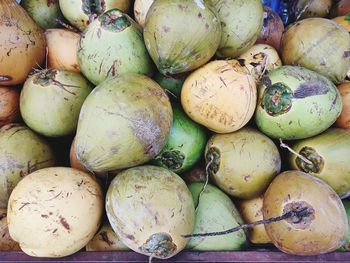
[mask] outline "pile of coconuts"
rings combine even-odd
[[[339,251],[350,251],[350,54],[350,4],[346,2],[290,0],[291,23],[285,28],[278,14],[259,0],[92,0],[1,0],[0,5],[0,238],[0,258],[3,251],[21,251],[32,257],[59,258],[72,255],[81,251],[133,251],[152,258],[169,259],[183,251],[243,251],[257,248],[276,249],[291,255],[310,256]]]

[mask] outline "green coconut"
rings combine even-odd
[[[221,28],[219,19],[214,9],[203,0],[157,0],[152,5],[148,11],[146,21],[144,28],[144,41],[149,52],[159,71],[165,75],[172,75],[190,71],[196,69],[210,60],[215,53],[219,45],[221,36]]]
[[[85,99],[92,90],[92,86],[81,74],[69,71],[53,69],[47,69],[39,72],[29,77],[26,81],[21,92],[20,101],[20,110],[24,121],[31,129],[43,135],[50,137],[57,137],[69,135],[75,132],[81,107]]]
[[[90,171],[103,172],[136,166],[151,160],[157,155],[166,144],[172,123],[173,118],[171,105],[165,91],[155,82],[146,76],[138,74],[125,74],[118,77],[107,80],[95,88],[93,92],[88,96],[82,107],[79,119],[76,137],[75,146],[76,155],[79,161]]]
[[[304,67],[317,72],[325,76],[337,84],[343,82],[345,78],[350,65],[350,59],[349,55],[350,47],[350,35],[342,26],[331,20],[322,18],[309,18],[297,22],[286,30],[282,36],[280,52],[281,52],[281,57],[284,65],[296,65]]]
[[[290,168],[294,170],[300,170],[317,177],[329,184],[342,199],[350,196],[350,130],[336,128],[332,128],[317,136],[299,141],[292,147],[294,151],[307,159],[304,160],[292,153],[289,154],[289,160]],[[306,163],[307,160],[312,163]]]
[[[154,77],[153,79],[164,89],[167,91],[170,99],[179,99],[180,97],[182,86],[185,80],[185,77],[175,78],[174,78],[170,76],[165,76],[158,72],[157,72]]]
[[[268,73],[262,80],[262,84],[258,87],[259,97],[255,117],[256,123],[260,130],[272,138],[291,139],[302,139],[314,136],[326,130],[335,122],[342,109],[342,103],[340,94],[335,85],[327,78],[317,73],[301,67],[291,66],[284,66]]]
[[[78,63],[81,71],[91,82],[97,85],[106,79],[126,73],[137,73],[149,75],[153,72],[153,64],[143,41],[142,32],[136,22],[132,20],[129,16],[117,9],[111,9],[99,16],[82,34],[79,42],[77,54]]]
[[[7,206],[8,199],[13,189],[22,178],[31,173],[42,168],[51,167],[56,164],[55,158],[53,152],[47,142],[37,135],[24,125],[12,123],[14,124],[7,124],[0,129],[0,208],[6,208]]]
[[[177,105],[173,105],[173,124],[171,128],[167,143],[160,153],[155,157],[154,162],[155,164],[168,169],[178,174],[185,172],[196,164],[203,155],[206,143],[206,133],[205,128],[194,122],[182,111],[181,107]]]
[[[109,221],[113,229],[118,235],[123,243],[136,252],[152,257],[166,259],[175,255],[185,248],[188,240],[181,236],[187,233],[192,233],[194,225],[195,217],[194,205],[191,194],[185,183],[178,175],[164,168],[153,166],[141,166],[128,169],[120,173],[111,183],[108,190],[106,198],[106,210]]]
[[[233,1],[219,0],[207,0],[207,2],[211,3],[217,12],[221,22],[222,30],[221,41],[217,53],[218,56],[222,58],[234,58],[240,55],[254,45],[260,34],[263,24],[263,6],[260,0],[237,0]]]
[[[236,227],[243,224],[243,220],[234,204],[230,198],[218,188],[209,184],[206,187],[200,198],[199,205],[198,203],[198,199],[204,184],[202,183],[193,183],[188,186],[191,192],[197,208],[196,213],[195,225],[193,233],[202,233],[222,231]],[[246,233],[242,230],[221,236],[203,237],[196,237],[190,238],[186,248],[195,251],[232,251],[241,250],[246,247],[247,243]]]
[[[116,8],[124,12],[128,11],[132,3],[132,0],[59,0],[59,4],[61,9],[64,16],[73,26],[77,27],[80,31],[84,31],[91,22],[106,11]]]
[[[248,199],[256,197],[263,193],[276,175],[280,172],[281,166],[281,158],[278,150],[273,141],[263,134],[252,128],[244,128],[236,132],[227,134],[217,134],[212,136],[208,141],[205,152],[206,166],[208,167],[209,173],[214,182],[224,191],[231,196],[239,198]]]
[[[27,12],[36,23],[39,26],[44,29],[55,28],[59,26],[59,21],[64,19],[60,9],[58,0],[21,0],[20,4]]]

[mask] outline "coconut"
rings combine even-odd
[[[287,171],[276,177],[269,187],[264,195],[263,208],[263,215],[264,219],[280,216],[289,212],[304,212],[306,216],[295,216],[281,221],[266,225],[265,226],[266,231],[274,245],[282,251],[289,254],[304,256],[311,256],[331,252],[339,248],[345,244],[348,230],[348,222],[345,210],[340,199],[330,186],[319,179],[315,177],[299,171]]]
[[[19,115],[19,100],[20,94],[18,90],[14,88],[8,87],[0,86],[0,128],[5,125],[14,122],[18,119]]]
[[[18,251],[21,249],[20,248],[17,242],[16,242],[11,238],[8,230],[7,217],[7,210],[5,209],[0,208],[0,238],[1,236],[0,243],[0,251]]]
[[[195,71],[191,75],[187,77],[181,91],[181,103],[187,115],[196,122],[217,133],[228,133],[238,130],[248,123],[254,113],[257,97],[255,80],[251,74],[235,60],[217,60],[209,63]]]
[[[350,129],[350,82],[346,82],[338,86],[338,89],[341,95],[342,99],[343,106],[342,111],[339,117],[336,122],[336,126],[340,128],[346,129]]]
[[[48,143],[25,126],[13,123],[3,126],[0,130],[0,208],[7,208],[8,199],[12,191],[19,181],[30,173],[42,168],[54,166],[56,162],[51,148]]]
[[[196,212],[195,225],[193,233],[204,232],[210,232],[223,231],[243,224],[243,221],[237,209],[231,199],[217,187],[210,185],[206,185],[204,192],[200,195],[204,185],[204,183],[191,183],[189,187],[196,205]],[[247,246],[247,238],[244,230],[239,231],[222,236],[204,237],[191,237],[187,245],[187,249],[195,251],[234,251],[241,250]]]
[[[257,197],[264,192],[274,177],[280,172],[281,166],[281,160],[279,152],[273,141],[266,136],[255,130],[250,128],[244,128],[236,132],[228,134],[221,134],[213,135],[209,140],[205,152],[206,165],[210,175],[214,182],[224,191],[228,194],[235,197],[246,199]]]
[[[332,0],[299,0],[295,1],[297,2],[294,6],[291,11],[296,18],[297,20],[302,19],[316,17],[326,17],[328,14],[332,6]]]
[[[80,250],[93,238],[99,227],[103,211],[103,195],[101,187],[91,175],[71,168],[61,167],[55,167],[53,168],[47,168],[36,171],[25,177],[16,187],[12,193],[9,200],[8,215],[8,226],[11,237],[20,244],[21,249],[28,255],[38,257],[62,257],[70,255]]]
[[[343,82],[345,78],[350,65],[350,58],[348,54],[350,49],[350,35],[345,29],[333,21],[322,18],[308,18],[300,21],[289,27],[282,37],[281,50],[282,61],[286,65],[298,65],[317,72],[327,77],[335,83],[339,83]]]
[[[20,101],[20,109],[23,119],[28,126],[35,131],[43,135],[50,137],[58,137],[72,134],[76,130],[80,109],[85,99],[92,90],[91,84],[79,73],[61,70],[51,69],[43,70],[31,76],[26,81],[21,92]]]
[[[317,73],[301,67],[289,66],[284,66],[272,71],[263,78],[262,83],[259,87],[259,94],[258,105],[255,116],[256,123],[260,130],[272,138],[291,139],[302,139],[314,136],[326,130],[335,122],[341,111],[342,107],[342,102],[339,92],[334,84],[327,78]]]
[[[317,136],[299,141],[292,147],[294,151],[306,159],[303,159],[292,153],[289,154],[289,160],[290,168],[294,170],[300,170],[317,177],[324,181],[333,188],[333,190],[342,198],[350,197],[350,177],[347,175],[350,174],[350,130],[342,129],[332,128]]]
[[[155,0],[135,0],[134,5],[134,16],[137,23],[142,27],[144,27],[147,14],[148,11],[152,4]]]
[[[157,0],[150,8],[147,14],[146,23],[144,29],[144,39],[147,48],[160,73],[167,75],[172,75],[190,71],[195,69],[206,63],[212,58],[216,51],[220,42],[221,32],[221,28],[219,19],[213,8],[203,0],[191,0],[187,1],[179,0]]]
[[[192,233],[195,219],[194,206],[191,194],[183,180],[174,173],[163,168],[152,166],[141,166],[128,169],[118,174],[112,182],[109,187],[106,198],[106,210],[109,221],[113,229],[118,235],[123,243],[136,252],[152,257],[164,259],[169,258],[175,255],[185,248],[187,241],[182,235],[188,233]]]
[[[76,137],[75,149],[77,158],[81,164],[91,171],[99,172],[103,172],[135,166],[151,160],[158,154],[165,145],[169,134],[173,119],[171,106],[168,98],[164,90],[155,82],[146,76],[137,74],[125,74],[118,77],[107,80],[94,89],[94,90],[87,98],[82,107],[79,119]]]
[[[153,66],[142,38],[142,32],[136,22],[132,20],[129,16],[117,9],[112,9],[105,12],[88,27],[81,36],[77,54],[79,67],[82,73],[96,86],[108,78],[120,75],[126,73],[138,73],[148,75],[152,74]]]

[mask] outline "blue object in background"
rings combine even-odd
[[[263,5],[266,6],[270,7],[272,9],[276,12],[279,13],[280,9],[281,0],[262,0]]]
[[[262,4],[269,7],[274,11],[279,14],[285,26],[290,22],[290,9],[289,11],[290,6],[289,5],[290,1],[288,0],[262,0]]]

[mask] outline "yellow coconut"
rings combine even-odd
[[[254,77],[243,67],[242,67],[237,60],[217,60],[209,63],[193,72],[186,80],[181,91],[181,102],[184,109],[188,116],[198,123],[217,133],[227,133],[235,131],[243,127],[252,117],[256,106],[257,96],[256,86]]]

